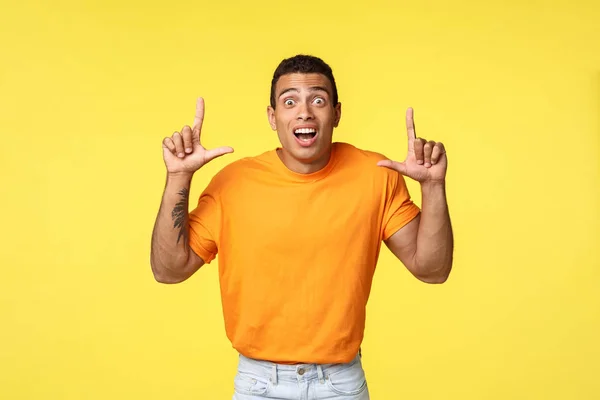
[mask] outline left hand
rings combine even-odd
[[[412,107],[408,109],[406,115],[406,123],[408,138],[408,151],[407,156],[404,162],[398,162],[390,160],[379,161],[377,165],[392,169],[421,183],[439,182],[443,183],[445,179],[447,167],[447,158],[444,146],[441,142],[429,141],[422,138],[416,138]]]

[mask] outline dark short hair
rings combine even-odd
[[[270,100],[271,107],[275,108],[276,104],[275,91],[276,85],[280,77],[287,74],[296,73],[303,73],[307,74],[312,73],[316,73],[321,74],[328,78],[332,86],[333,91],[332,96],[332,104],[335,106],[338,102],[338,95],[335,80],[330,66],[321,59],[313,56],[300,54],[283,60],[276,69],[272,78]]]

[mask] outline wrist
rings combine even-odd
[[[433,180],[429,181],[421,182],[421,188],[422,192],[427,192],[440,190],[444,191],[446,185],[445,180]]]
[[[444,187],[446,182],[445,183],[445,179],[440,179],[442,180],[435,179],[437,180],[429,180],[421,182],[421,186],[438,187]]]
[[[167,175],[167,181],[169,182],[173,182],[188,183],[192,180],[193,173],[187,172],[168,172]]]

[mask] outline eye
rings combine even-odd
[[[290,99],[286,99],[284,102],[284,103],[286,106],[290,106],[294,105],[294,100]]]
[[[323,98],[318,97],[313,100],[313,103],[318,105],[322,105],[326,102],[325,101]]]

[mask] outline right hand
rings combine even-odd
[[[163,141],[163,156],[168,174],[192,174],[214,158],[233,152],[233,148],[229,147],[221,147],[210,150],[205,149],[201,144],[200,139],[201,132],[204,116],[204,101],[202,97],[197,100],[196,110],[193,127],[191,128],[187,125],[182,128],[181,132],[176,132],[170,137],[166,137]]]

